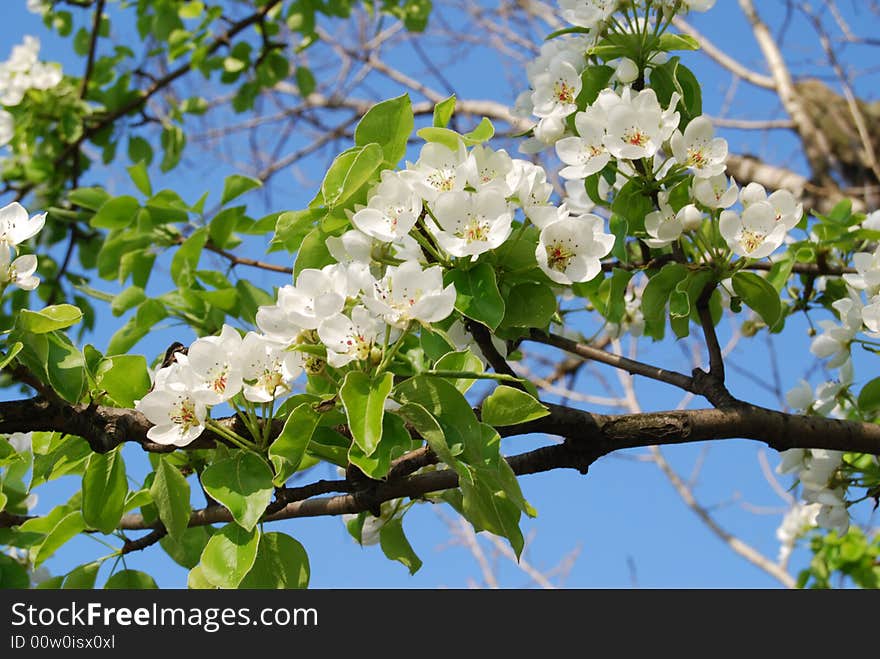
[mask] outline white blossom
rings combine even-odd
[[[729,210],[722,211],[719,223],[720,232],[733,252],[738,255],[756,259],[763,258],[770,255],[783,243],[786,233],[786,227],[784,223],[776,221],[776,210],[766,201],[759,201],[747,206],[741,215]]]
[[[45,223],[46,213],[42,213],[29,217],[26,209],[17,202],[13,202],[0,209],[0,244],[10,247],[14,247],[36,235],[43,227]]]
[[[260,334],[250,331],[242,340],[240,361],[244,383],[243,394],[246,399],[252,402],[263,403],[268,402],[284,394],[289,393],[291,389],[289,383],[301,373],[303,368],[303,360],[302,353],[285,349],[284,344],[275,342]]]
[[[14,135],[14,120],[12,115],[7,111],[0,109],[0,148],[8,143],[9,143]]]
[[[441,266],[433,266],[423,270],[418,262],[408,261],[398,266],[389,266],[383,278],[375,283],[373,289],[362,300],[365,306],[375,314],[381,316],[388,324],[403,328],[411,321],[426,323],[438,322],[449,316],[453,309],[456,297],[455,289],[453,284],[443,287]]]
[[[400,173],[384,170],[381,175],[381,182],[370,191],[368,205],[357,210],[351,218],[352,224],[365,234],[384,242],[393,242],[408,234],[415,224],[422,209],[422,201]]]
[[[753,204],[761,202],[768,202],[774,210],[774,217],[775,221],[783,224],[789,230],[799,223],[803,213],[802,204],[798,204],[793,194],[789,191],[784,189],[775,191],[768,196],[763,186],[753,182],[744,187],[740,193],[741,202],[746,209]]]
[[[508,181],[508,175],[513,168],[513,161],[507,152],[502,149],[496,151],[482,145],[476,145],[471,150],[466,160],[463,168],[467,183],[478,192],[489,188],[497,190],[505,197],[512,194]]]
[[[219,336],[208,336],[197,339],[188,349],[187,358],[190,368],[203,381],[205,386],[215,397],[210,404],[215,404],[230,399],[242,389],[242,375],[241,358],[242,338],[236,330],[225,323]]]
[[[370,358],[372,349],[384,331],[385,324],[364,306],[360,305],[353,308],[349,317],[341,313],[337,313],[321,322],[318,328],[318,336],[327,349],[327,361],[331,366],[339,368],[355,360],[366,360]]]
[[[604,139],[605,146],[614,158],[633,160],[652,157],[660,147],[671,135],[678,122],[678,112],[671,113],[675,118],[673,126],[671,119],[664,116],[664,112],[659,104],[655,92],[651,89],[641,90],[633,98],[628,88],[622,92],[621,101],[608,110],[607,119],[607,133]]]
[[[174,363],[157,371],[153,389],[140,400],[136,402],[136,407],[153,425],[147,432],[147,437],[152,441],[165,445],[186,446],[202,434],[205,428],[208,406],[215,398],[211,392],[200,386],[194,372],[190,369],[185,356],[178,354]]]
[[[870,297],[880,292],[880,246],[878,246],[873,253],[869,252],[858,252],[853,255],[853,265],[859,274],[844,274],[843,277],[847,284],[857,290],[863,290],[867,292]]]
[[[37,257],[33,255],[22,255],[11,261],[11,254],[8,246],[0,244],[0,284],[14,284],[24,290],[35,290],[41,281],[34,274],[37,268]]]
[[[561,59],[553,61],[548,69],[535,76],[534,83],[535,89],[532,96],[533,112],[539,118],[558,117],[564,117],[575,111],[577,107],[575,101],[582,88],[580,72],[570,63]]]
[[[456,151],[443,144],[436,142],[429,142],[422,147],[419,158],[415,164],[407,162],[407,170],[400,175],[410,184],[417,195],[429,203],[433,202],[440,193],[452,191],[463,190],[468,176],[464,166],[468,155],[463,144],[460,142]]]
[[[571,24],[581,27],[593,28],[610,16],[617,8],[620,0],[559,0],[562,17]]]
[[[439,196],[434,205],[434,215],[439,226],[431,227],[440,247],[453,256],[460,257],[470,256],[473,261],[481,254],[498,247],[508,238],[512,229],[513,214],[504,197],[497,189],[491,188],[475,193],[461,191],[445,193]]]
[[[707,178],[695,178],[693,186],[693,193],[696,200],[703,205],[709,208],[715,209],[719,208],[726,209],[733,205],[737,200],[739,191],[733,179],[728,177],[724,174],[720,174]]]
[[[796,541],[811,528],[816,527],[816,519],[821,509],[821,504],[814,503],[810,504],[795,502],[792,507],[788,510],[776,532],[776,536],[780,543],[778,559],[779,563],[785,563],[790,556]]]
[[[690,168],[697,178],[709,178],[721,174],[725,171],[728,148],[726,140],[714,137],[714,129],[709,119],[704,116],[699,116],[690,122],[683,133],[676,131],[671,140],[671,147],[674,156],[679,163]]]
[[[615,239],[613,235],[603,233],[603,219],[591,213],[580,216],[563,218],[546,225],[541,231],[535,254],[539,267],[555,282],[566,285],[576,282],[584,282],[594,278],[601,270],[600,259],[609,253],[613,246]]]
[[[567,137],[556,142],[555,148],[558,156],[563,163],[568,165],[558,172],[563,178],[572,179],[583,179],[603,169],[610,160],[611,156],[604,143],[606,134],[605,129],[606,113],[598,106],[593,106],[587,111],[575,114],[575,124],[578,136]]]
[[[823,333],[815,337],[811,344],[810,350],[812,354],[821,359],[830,358],[828,364],[829,368],[835,368],[843,364],[849,359],[851,343],[856,334],[862,330],[862,307],[861,300],[854,295],[834,301],[831,306],[840,314],[840,324],[832,320],[825,320],[819,321],[819,326],[823,329]]]

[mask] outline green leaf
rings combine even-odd
[[[96,371],[96,386],[104,391],[111,397],[118,407],[133,408],[135,401],[144,397],[150,389],[151,383],[145,357],[138,355],[116,355],[102,359]]]
[[[462,136],[455,132],[447,128],[441,128],[433,127],[425,127],[420,129],[416,132],[418,136],[427,142],[433,142],[441,144],[454,152],[457,151],[464,141]]]
[[[226,248],[232,236],[233,231],[238,223],[244,216],[245,206],[238,206],[221,210],[211,221],[208,228],[210,240],[213,245],[222,249]]]
[[[138,570],[124,569],[112,575],[105,584],[103,589],[141,590],[154,589],[158,589],[156,582],[150,575]]]
[[[204,575],[201,565],[196,565],[191,568],[187,578],[187,589],[211,590],[215,590],[219,588],[207,579]]]
[[[483,362],[469,350],[462,351],[451,351],[441,357],[434,365],[434,369],[440,371],[451,371],[483,373],[485,368]],[[475,379],[457,378],[445,378],[451,383],[462,393],[466,393],[471,387],[475,383]]]
[[[4,553],[0,553],[0,589],[4,590],[19,589],[27,589],[30,585],[30,579],[26,568],[20,563]]]
[[[208,541],[202,554],[200,564],[195,568],[205,580],[221,588],[237,588],[254,565],[260,542],[260,533],[258,527],[247,530],[236,524],[229,523],[225,526]]]
[[[351,370],[346,376],[339,392],[353,440],[367,456],[371,455],[378,445],[382,435],[382,421],[384,414],[384,405],[393,385],[393,374],[385,372],[378,380],[371,379],[366,373]]]
[[[303,269],[312,268],[320,269],[334,261],[327,248],[326,243],[327,234],[322,231],[320,227],[316,227],[306,235],[297,254],[294,264],[294,276],[296,277]]]
[[[377,172],[383,164],[384,153],[381,146],[377,143],[371,143],[364,146],[352,148],[339,155],[331,165],[322,183],[321,192],[326,205],[330,209],[340,207],[364,186],[375,178]]]
[[[482,263],[469,270],[451,270],[446,272],[444,276],[444,285],[451,283],[455,284],[456,296],[455,308],[466,316],[479,321],[494,331],[503,320],[505,311],[505,305],[497,286],[494,268],[487,263]]]
[[[61,588],[64,589],[78,589],[89,590],[93,589],[98,572],[101,566],[100,562],[95,561],[78,566],[65,575]]]
[[[127,168],[129,175],[133,182],[140,192],[146,196],[152,196],[152,188],[146,166],[143,161],[141,161]]]
[[[82,208],[94,211],[98,210],[110,199],[110,195],[103,188],[93,187],[87,187],[85,188],[78,188],[71,191],[68,195],[68,200],[73,204]]]
[[[385,523],[380,530],[380,545],[386,557],[391,560],[398,561],[408,568],[412,576],[422,567],[422,561],[415,553],[404,533],[401,519],[395,518]]]
[[[483,403],[481,417],[483,422],[492,426],[508,426],[528,422],[549,415],[549,410],[531,395],[521,390],[505,385],[499,385]]]
[[[156,474],[150,489],[150,494],[158,511],[159,517],[171,538],[177,542],[182,542],[184,534],[188,527],[191,509],[190,500],[190,487],[186,479],[175,466],[169,464],[168,460],[163,457],[156,468]]]
[[[112,533],[116,528],[123,514],[125,501],[128,490],[125,467],[120,450],[118,448],[105,454],[94,453],[89,458],[82,481],[82,518],[89,527],[97,529],[106,534]]]
[[[204,227],[193,232],[180,246],[173,256],[170,267],[171,278],[179,288],[190,288],[196,279],[194,274],[197,269],[201,254],[208,237],[208,229]]]
[[[186,137],[182,127],[175,125],[168,125],[162,131],[160,140],[163,151],[163,158],[160,164],[160,170],[165,173],[176,167],[179,161],[186,143]]]
[[[373,106],[360,121],[355,130],[355,145],[363,147],[376,144],[382,148],[382,160],[389,167],[395,166],[405,154],[408,140],[414,127],[414,118],[410,99],[407,93],[400,96],[384,101]],[[325,193],[325,199],[331,207],[330,199]]]
[[[37,334],[42,334],[69,327],[77,323],[82,319],[83,313],[78,307],[68,304],[61,304],[47,307],[40,311],[31,311],[23,308],[19,311],[16,319],[15,328]]]
[[[177,563],[183,567],[191,569],[198,565],[201,555],[208,541],[215,531],[211,526],[198,526],[186,529],[179,542],[167,535],[160,540],[160,544],[167,554]]]
[[[610,79],[614,72],[612,67],[604,65],[588,66],[581,75],[582,87],[580,92],[576,100],[577,106],[582,110],[591,105],[596,101],[600,92],[607,87]]]
[[[142,287],[132,285],[127,288],[114,297],[111,303],[111,311],[115,316],[119,316],[129,310],[141,304],[146,298],[146,293]]]
[[[645,335],[658,340],[663,338],[665,332],[666,318],[666,306],[672,292],[678,283],[688,275],[688,270],[684,265],[676,263],[668,263],[658,273],[651,277],[643,292],[642,299],[642,311],[645,321]]]
[[[396,413],[415,428],[419,435],[423,437],[440,461],[450,466],[458,463],[448,445],[443,431],[437,420],[423,406],[416,403],[406,403],[399,408]]]
[[[779,319],[781,312],[781,306],[779,294],[773,286],[761,277],[753,273],[740,271],[734,274],[732,280],[734,291],[738,296],[764,320],[768,327],[772,328]]]
[[[880,377],[877,377],[865,384],[858,396],[858,405],[860,410],[864,413],[871,413],[880,408]]]
[[[66,336],[57,332],[53,332],[43,335],[47,342],[47,359],[45,365],[49,383],[61,397],[70,402],[78,403],[85,389],[87,377],[86,373],[84,356],[72,343]]]
[[[37,567],[54,554],[61,546],[84,530],[85,525],[81,511],[77,510],[68,513],[59,519],[52,526],[41,543],[35,548],[34,567]],[[19,527],[19,531],[27,532],[28,522]]]
[[[650,195],[640,186],[636,179],[627,182],[615,197],[612,206],[612,212],[627,220],[629,233],[644,231],[644,217],[654,209],[654,205]]]
[[[700,45],[699,41],[690,35],[682,34],[666,33],[660,36],[657,45],[658,49],[665,51],[680,50],[686,50],[695,51],[700,49]]]
[[[0,356],[0,369],[5,368],[15,357],[22,349],[25,346],[19,341],[15,341],[9,348],[8,352],[4,355]]]
[[[353,444],[349,447],[348,461],[359,468],[366,475],[375,480],[384,479],[387,475],[393,460],[403,455],[413,448],[413,441],[402,418],[392,413],[388,413],[383,415],[381,440],[372,455],[366,456],[357,444]]]
[[[495,132],[494,127],[490,120],[484,116],[476,128],[471,131],[463,135],[464,140],[466,145],[474,145],[483,143],[488,141],[493,137]]]
[[[674,92],[678,92],[682,98],[677,108],[681,115],[680,127],[682,131],[691,120],[702,114],[702,108],[701,87],[692,72],[680,63],[678,55],[664,64],[653,68],[650,77],[651,87],[655,90],[658,100],[663,108],[667,107]]]
[[[321,417],[309,403],[303,403],[294,409],[287,418],[281,432],[268,449],[268,456],[274,468],[275,473],[273,483],[280,487],[298,470],[312,437]]]
[[[321,208],[290,211],[279,214],[275,228],[275,235],[272,240],[272,244],[282,244],[290,253],[298,250],[306,235],[315,228],[317,222],[327,215],[326,209]]]
[[[236,174],[225,177],[223,192],[221,198],[221,204],[224,205],[239,196],[253,189],[262,187],[262,183],[260,180],[241,175]]]
[[[549,285],[533,282],[525,282],[512,287],[504,302],[505,311],[501,326],[506,327],[523,327],[546,328],[557,309],[557,299]]]
[[[201,483],[207,493],[230,510],[235,520],[240,526],[248,531],[252,530],[259,520],[269,503],[273,494],[272,472],[267,463],[255,454],[248,451],[240,451],[229,457],[207,466],[201,474]]]
[[[454,94],[434,105],[432,124],[433,127],[444,128],[448,125],[454,112],[456,103],[456,96]]]
[[[272,531],[261,536],[255,560],[252,567],[238,586],[243,589],[303,589],[308,587],[310,576],[310,567],[307,554],[303,546],[296,540],[287,534]]]
[[[316,80],[309,67],[299,66],[296,68],[295,75],[296,83],[301,96],[304,98],[313,93],[316,88]]]

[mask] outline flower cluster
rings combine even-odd
[[[790,449],[782,453],[782,461],[776,470],[782,474],[795,473],[801,485],[803,500],[808,504],[815,504],[817,512],[811,522],[821,527],[836,531],[840,535],[845,534],[849,527],[849,517],[845,495],[845,488],[840,482],[838,475],[843,456],[842,452],[823,449]]]
[[[10,58],[0,64],[0,105],[11,107],[20,104],[29,89],[46,90],[55,87],[62,79],[61,67],[56,63],[47,63],[39,61],[38,57],[40,45],[39,39],[26,34],[23,42],[13,47]],[[11,114],[5,110],[0,110],[0,146],[9,142],[13,134],[13,119]]]
[[[37,257],[31,254],[21,255],[13,260],[13,255],[18,245],[35,236],[43,227],[45,223],[46,213],[37,214],[30,218],[26,209],[16,201],[0,209],[0,291],[10,284],[14,284],[25,290],[34,290],[38,285],[40,280],[35,275],[37,264]]]
[[[815,503],[807,504],[800,502],[795,502],[793,506],[788,510],[776,532],[780,545],[778,560],[781,564],[785,564],[791,555],[796,541],[810,529],[816,527],[816,520],[821,508],[821,504]]]
[[[531,221],[540,231],[535,250],[535,261],[551,280],[564,286],[594,278],[601,270],[600,259],[610,251],[615,238],[606,232],[601,217],[550,204],[552,189],[541,167],[480,145],[468,150],[460,141],[455,149],[441,142],[428,142],[415,163],[408,162],[404,171],[385,171],[367,195],[366,203],[348,211],[352,229],[327,239],[326,246],[335,262],[320,268],[306,268],[297,273],[294,282],[279,288],[275,304],[259,307],[256,316],[257,329],[242,337],[227,325],[219,336],[199,339],[172,364],[158,371],[153,388],[137,405],[155,426],[148,431],[151,441],[185,446],[205,431],[210,406],[229,401],[240,394],[247,404],[264,404],[290,392],[293,380],[302,373],[319,374],[325,367],[342,368],[355,362],[372,368],[381,364],[398,338],[419,325],[440,322],[452,314],[457,297],[454,284],[443,285],[443,269],[458,258],[471,262],[521,236],[513,233],[516,214],[522,212],[521,222]]]

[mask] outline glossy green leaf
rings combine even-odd
[[[213,527],[207,526],[195,526],[185,530],[179,542],[167,535],[160,540],[160,545],[171,558],[178,564],[188,569],[192,569],[199,563],[201,555],[208,541],[214,533]]]
[[[191,287],[195,280],[194,274],[197,269],[201,254],[208,237],[208,229],[203,227],[193,232],[180,246],[174,254],[170,267],[171,278],[178,287],[185,288]]]
[[[500,326],[507,327],[517,327],[546,328],[557,309],[557,299],[549,285],[533,282],[524,282],[513,287],[508,293],[504,302],[504,315]]]
[[[275,472],[273,483],[277,486],[281,486],[298,470],[316,428],[320,420],[320,416],[309,403],[303,403],[294,409],[286,419],[281,432],[268,449],[268,455]]]
[[[134,197],[128,196],[120,196],[111,198],[104,203],[90,221],[90,225],[95,228],[115,229],[129,226],[134,222],[137,212],[140,207],[139,202]]]
[[[229,457],[218,461],[205,468],[201,475],[201,483],[208,494],[229,509],[235,520],[241,527],[248,531],[253,530],[269,503],[273,494],[272,472],[267,463],[254,453],[247,451],[238,451]]]
[[[434,105],[432,124],[433,127],[444,128],[448,125],[453,115],[456,103],[456,96],[454,94]]]
[[[148,197],[152,195],[152,188],[146,166],[144,162],[141,161],[128,167],[127,170],[132,181],[141,193]]]
[[[136,400],[143,398],[150,389],[151,383],[145,357],[141,355],[116,355],[103,359],[96,371],[96,386],[107,393],[119,407],[132,408]]]
[[[451,371],[479,373],[483,373],[485,369],[483,362],[473,353],[469,350],[455,351],[449,352],[441,357],[434,365],[434,370],[441,371]],[[456,387],[461,393],[466,393],[477,380],[472,379],[448,377],[446,379]]]
[[[253,189],[262,187],[262,182],[258,179],[236,174],[225,177],[224,186],[221,198],[221,204],[224,205],[239,196]]]
[[[378,445],[382,435],[382,421],[384,414],[384,405],[393,385],[393,375],[387,372],[375,381],[361,371],[352,371],[347,374],[339,392],[353,439],[366,456],[372,455]]]
[[[101,566],[100,562],[95,561],[78,566],[65,575],[61,588],[64,589],[78,589],[89,590],[93,589],[98,572]]]
[[[355,130],[355,145],[365,147],[374,144],[380,145],[382,152],[382,160],[389,167],[395,166],[405,154],[408,140],[414,127],[414,118],[410,99],[407,93],[400,96],[384,101],[373,106],[360,121]],[[325,193],[325,198],[330,206],[329,199]]]
[[[31,311],[27,309],[21,309],[18,313],[16,320],[16,328],[36,334],[41,334],[69,327],[79,322],[83,318],[83,313],[78,307],[68,304],[51,305],[39,311]]]
[[[380,480],[386,477],[394,459],[400,457],[413,448],[414,443],[402,418],[394,413],[385,413],[382,420],[382,431],[381,440],[374,451],[367,457],[357,444],[352,444],[348,453],[348,459],[350,463],[356,466],[367,476],[375,480]]]
[[[84,522],[90,527],[97,529],[106,534],[112,533],[118,525],[123,513],[126,496],[128,489],[125,466],[120,450],[116,449],[105,454],[94,453],[90,457],[82,481],[82,514]]]
[[[661,50],[665,51],[680,50],[689,50],[693,51],[701,49],[699,41],[690,35],[684,34],[665,33],[659,37],[657,47]]]
[[[740,298],[764,320],[768,327],[772,328],[778,320],[781,313],[781,304],[779,294],[773,286],[761,277],[753,273],[741,271],[734,274],[732,280],[734,291]]]
[[[177,542],[181,542],[189,523],[191,510],[190,499],[190,487],[185,477],[166,458],[160,458],[150,490],[150,494],[157,509],[159,517],[171,538]]]
[[[230,523],[225,526],[208,541],[202,554],[200,564],[195,568],[206,581],[220,588],[237,588],[254,565],[260,541],[260,532],[258,528],[247,530],[236,524]]]
[[[645,322],[645,335],[659,340],[663,338],[665,332],[666,318],[666,306],[672,292],[678,283],[688,275],[688,271],[685,266],[677,263],[670,263],[665,265],[661,271],[651,277],[643,292],[642,299],[642,311]]]
[[[141,571],[130,569],[124,569],[112,575],[104,585],[104,589],[142,590],[153,589],[159,589],[153,577]]]
[[[34,566],[37,567],[53,555],[62,546],[85,529],[85,525],[81,511],[77,510],[68,513],[56,521],[48,531],[44,539],[35,549]],[[27,522],[20,527],[20,531],[28,531]]]
[[[30,584],[30,579],[27,571],[23,565],[4,553],[0,553],[0,590],[27,589]]]
[[[415,574],[422,565],[421,559],[417,556],[404,533],[401,519],[395,518],[385,523],[379,532],[380,545],[386,557],[390,560],[398,561],[408,568],[411,575]]]
[[[45,365],[49,383],[61,397],[69,402],[78,403],[84,392],[87,379],[84,356],[65,335],[55,332],[43,335],[47,342],[47,360]]]
[[[541,418],[549,414],[549,410],[531,395],[521,390],[505,385],[500,385],[483,401],[481,417],[483,422],[492,426],[508,426],[526,422]]]
[[[245,589],[303,589],[308,587],[310,576],[310,567],[307,554],[302,544],[287,534],[276,532],[272,532],[261,535],[259,545],[253,565],[238,587]]]
[[[864,413],[873,413],[880,408],[880,377],[877,377],[865,384],[859,394],[858,399],[858,405],[860,410]]]
[[[469,270],[449,270],[444,275],[444,285],[451,283],[455,284],[456,296],[455,308],[467,317],[477,320],[492,329],[496,329],[503,319],[505,311],[505,303],[498,289],[494,269],[487,263],[482,263]]]
[[[340,207],[369,182],[378,177],[378,170],[383,165],[384,153],[381,146],[377,143],[371,143],[364,146],[355,147],[342,153],[334,160],[326,174],[322,184],[321,190],[324,201],[328,208]]]

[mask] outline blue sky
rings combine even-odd
[[[538,569],[549,569],[571,550],[581,551],[564,585],[575,587],[775,587],[778,583],[734,554],[682,503],[668,481],[653,464],[637,460],[642,450],[600,459],[585,477],[568,470],[522,478],[522,488],[540,516],[524,525],[525,534],[535,533],[526,556]],[[377,547],[359,548],[337,518],[293,519],[275,526],[301,541],[311,556],[312,587],[463,587],[480,580],[479,567],[465,548],[449,545],[449,532],[432,506],[419,505],[406,517],[405,530],[425,566],[412,578],[401,565],[387,561]],[[774,559],[778,548],[774,535],[783,504],[761,473],[756,442],[734,441],[712,444],[695,487],[700,500],[710,505],[720,524]],[[424,47],[461,98],[487,98],[510,103],[526,84],[499,74],[503,63],[488,49],[476,49],[469,57],[453,60],[430,40]],[[713,12],[693,16],[693,22],[719,46],[735,54],[743,63],[763,72],[762,58],[734,1],[720,0]],[[225,152],[213,156],[193,147],[171,177],[154,174],[154,187],[171,186],[191,202],[209,188],[217,201],[223,176],[234,171]],[[83,63],[71,55],[71,43],[47,32],[38,18],[24,11],[24,0],[5,0],[5,20],[0,25],[0,58],[25,34],[39,34],[43,43],[42,58],[62,62],[64,69],[78,73]],[[756,154],[799,170],[804,164],[794,137],[780,130],[766,137],[742,131],[722,131],[734,152]],[[312,161],[314,185],[300,184],[290,172],[280,173],[268,205],[266,196],[256,193],[247,198],[257,218],[263,212],[305,206],[320,178],[319,164]],[[810,365],[804,358],[810,342],[802,322],[793,322],[774,343],[784,390],[794,385]],[[185,586],[186,573],[156,548],[126,556],[127,567],[149,571],[163,588]],[[685,58],[704,84],[704,112],[719,115],[731,77],[699,56]],[[775,118],[783,115],[774,98],[741,83],[729,107],[729,116]],[[78,537],[46,565],[56,575],[108,552],[93,539]],[[769,356],[764,334],[740,348],[733,359],[744,372],[766,373]],[[678,369],[688,369],[680,344],[667,342],[641,345],[641,359]],[[730,370],[731,392],[757,403],[778,408],[777,400],[738,371]],[[640,380],[636,386],[645,409],[667,409],[678,404],[678,393]],[[84,183],[102,185],[117,195],[132,191],[121,161],[114,170],[93,170]],[[151,359],[173,340],[190,341],[180,328],[163,328],[135,347]],[[670,463],[686,477],[702,457],[703,445],[666,448]],[[40,488],[39,513],[68,496],[78,485],[71,477]],[[105,310],[96,332],[87,339],[101,348],[121,322]],[[148,463],[138,448],[127,446],[124,453],[132,481],[143,477]],[[526,586],[528,579],[503,559],[499,563],[499,581],[506,586]],[[506,439],[504,451],[515,454],[548,441],[543,437]],[[251,269],[240,274],[267,288],[286,283],[286,278]],[[388,61],[402,68],[413,65],[411,47],[401,46],[389,51]],[[779,24],[784,2],[759,3],[768,23]],[[387,98],[400,93],[392,83],[370,79],[371,85]],[[795,22],[788,40],[810,40],[808,28]],[[860,79],[858,88],[869,98],[876,87],[873,75]],[[579,382],[586,392],[600,393],[595,381],[586,373]],[[866,381],[877,365],[857,361],[858,374]],[[247,244],[254,256],[261,256],[264,246],[253,241]],[[95,287],[113,291],[113,282],[98,282]],[[283,263],[290,256],[274,254],[268,259]],[[314,478],[334,477],[333,473],[318,470]],[[722,342],[729,336],[726,320],[722,325]],[[766,451],[772,466],[778,461],[773,451]],[[600,373],[612,380],[615,374],[604,368]],[[797,553],[793,564],[804,561],[804,553]],[[116,37],[124,36],[125,29],[116,25]],[[856,50],[850,55],[856,63],[862,55]],[[448,15],[453,24],[461,16]],[[110,561],[101,573],[106,578]]]

